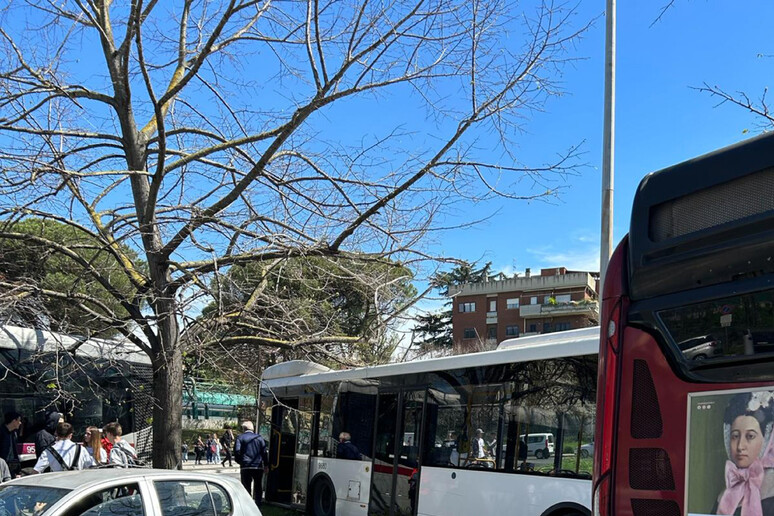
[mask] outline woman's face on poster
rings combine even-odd
[[[764,438],[758,421],[754,417],[742,415],[736,418],[731,425],[730,444],[730,449],[733,462],[740,468],[748,468],[759,456],[763,446]]]

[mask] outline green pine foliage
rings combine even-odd
[[[116,335],[116,325],[128,315],[122,304],[90,275],[84,273],[84,268],[64,252],[58,252],[43,241],[48,241],[75,253],[100,272],[121,295],[132,298],[136,292],[125,270],[113,254],[107,251],[107,244],[74,226],[50,220],[28,218],[5,224],[6,231],[39,237],[40,242],[18,239],[0,239],[0,275],[6,283],[17,284],[32,295],[36,302],[24,304],[11,315],[4,314],[13,323],[38,327],[43,318],[51,331],[107,337]],[[125,245],[120,245],[122,252],[132,263],[136,269],[145,269],[144,264],[133,250]],[[46,291],[67,295],[69,298],[47,295]],[[114,321],[110,323],[94,314],[102,315]],[[76,295],[83,295],[83,299],[75,300]],[[97,302],[89,302],[86,297],[91,298]]]

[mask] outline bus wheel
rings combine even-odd
[[[336,497],[334,488],[330,481],[326,478],[322,478],[314,483],[312,499],[312,514],[315,516],[335,516]]]
[[[535,457],[538,459],[543,459],[544,456],[543,451],[542,449],[538,449],[535,453]]]

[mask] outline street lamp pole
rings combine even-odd
[[[604,107],[603,142],[602,185],[600,264],[600,287],[603,288],[605,275],[613,245],[613,203],[614,181],[615,84],[616,11],[616,0],[606,0],[606,33],[605,66]]]

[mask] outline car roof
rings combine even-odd
[[[234,479],[224,475],[197,473],[190,470],[172,470],[141,468],[92,468],[79,471],[45,473],[41,475],[30,475],[2,484],[5,485],[33,485],[38,486],[44,483],[46,487],[75,490],[76,488],[80,490],[108,483],[125,478],[130,479],[148,478],[160,480],[169,479],[215,481],[229,483],[238,482]]]

